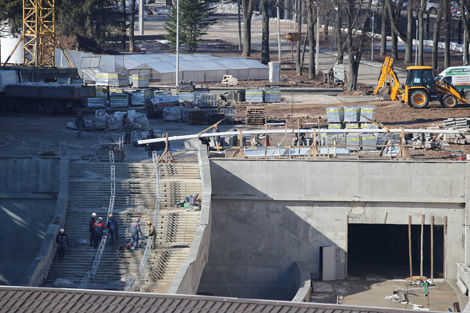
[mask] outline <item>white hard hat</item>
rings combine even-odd
[[[61,228],[60,231],[62,234],[64,232],[64,228]]]
[[[96,213],[92,213],[92,217],[96,217],[97,214]]]
[[[98,220],[102,220],[101,216],[100,218],[99,216]]]

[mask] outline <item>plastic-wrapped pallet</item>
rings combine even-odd
[[[324,133],[322,132],[320,136],[321,138],[321,145],[325,145],[332,146],[336,144],[337,145],[343,146],[346,145],[346,138],[344,134],[334,133]]]
[[[341,123],[329,123],[328,125],[328,129],[343,129],[343,124]]]
[[[265,87],[264,90],[264,98],[265,102],[281,102],[281,92],[280,87],[270,87],[272,88]]]
[[[68,84],[70,84],[70,82],[69,78],[66,78],[60,77],[58,78],[57,79],[57,83],[61,85]]]
[[[88,98],[87,101],[87,106],[90,108],[104,108],[106,105],[106,99],[102,97],[95,97],[93,98]]]
[[[360,117],[361,107],[359,106],[345,106],[344,109],[344,121],[347,122],[358,122]]]
[[[82,78],[71,78],[70,80],[70,84],[71,84],[77,87],[80,87],[84,85],[84,82]]]
[[[376,124],[368,123],[362,123],[361,125],[361,129],[371,129],[369,130],[379,129],[379,128]]]
[[[101,109],[95,111],[95,123],[97,128],[99,129],[103,129],[107,127],[108,125],[108,115],[105,110]]]
[[[163,110],[163,117],[164,121],[181,122],[182,118],[182,113],[183,107],[179,106],[173,106],[169,107],[165,107]]]
[[[263,90],[257,89],[247,89],[246,92],[246,101],[247,103],[251,103],[264,102],[264,94]]]
[[[377,146],[376,148],[377,142],[377,137],[372,133],[364,133],[362,134],[361,135],[361,139],[362,149],[365,150],[377,150]]]
[[[355,151],[360,150],[360,143],[361,145],[360,139],[361,139],[359,134],[347,134],[346,137],[346,144],[349,150],[351,150]]]
[[[146,102],[146,92],[143,90],[139,90],[137,91],[133,91],[131,95],[131,105],[134,106],[145,106]]]
[[[129,103],[129,95],[126,93],[114,93],[114,92],[110,94],[110,107],[128,107]]]
[[[131,81],[132,87],[139,88],[148,88],[149,86],[149,75],[143,74],[132,74],[130,79]]]
[[[348,129],[360,129],[360,127],[359,123],[345,123],[345,128]]]
[[[361,106],[360,117],[360,121],[363,122],[370,122],[368,121],[370,120],[375,121],[376,119],[376,106],[372,105],[367,105],[369,106]],[[369,120],[367,120],[366,118],[370,119]]]
[[[343,112],[343,108],[341,107],[327,107],[326,109],[327,119],[329,123],[339,123],[343,122],[344,117]]]

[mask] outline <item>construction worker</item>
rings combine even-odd
[[[124,144],[130,144],[131,142],[132,128],[132,124],[129,118],[126,118],[125,122],[124,120]]]
[[[94,248],[97,249],[99,245],[104,234],[104,231],[106,228],[103,222],[101,217],[99,217],[97,221],[95,223],[93,227],[94,231]]]
[[[135,220],[137,221],[132,222],[130,228],[131,226],[131,231],[132,237],[130,242],[127,246],[128,249],[129,247],[132,251],[133,250],[138,247],[139,239],[139,232],[141,237],[142,236],[143,236],[141,231],[139,223],[141,219],[140,217]]]
[[[56,242],[58,247],[59,256],[59,260],[63,260],[65,256],[65,249],[68,245],[68,239],[66,234],[65,233],[64,228],[61,228],[56,238]]]
[[[116,220],[113,216],[113,214],[110,214],[109,217],[108,222],[106,226],[108,230],[108,232],[110,236],[110,244],[113,245],[114,243],[114,238],[115,236],[117,241],[118,239],[118,225]]]
[[[215,136],[214,139],[214,143],[215,147],[220,147],[221,144],[220,140],[220,136]],[[219,131],[217,124],[213,129],[212,133],[218,133]]]
[[[75,124],[77,128],[78,132],[77,131],[77,136],[80,140],[81,138],[83,129],[85,128],[85,122],[83,117],[81,111],[78,111],[78,112],[75,118]]]
[[[149,227],[149,237],[153,236],[152,241],[152,249],[154,249],[155,248],[156,238],[157,235],[155,227],[153,226],[151,222],[147,222],[147,224]]]
[[[152,151],[158,150],[157,149],[157,144],[155,143],[149,143],[147,147],[149,157],[152,157]],[[154,139],[155,137],[154,131],[153,128],[150,128],[146,136],[146,139]]]
[[[89,225],[90,239],[90,247],[94,246],[94,232],[93,227],[96,221],[96,213],[92,213],[92,215],[89,221]]]

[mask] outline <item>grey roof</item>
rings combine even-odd
[[[365,307],[308,303],[297,303],[284,301],[242,299],[236,298],[188,295],[177,295],[146,293],[134,293],[118,291],[111,291],[30,287],[22,287],[0,286],[0,313],[6,312],[11,313],[81,313],[106,312],[119,313],[124,312],[161,313],[165,312],[198,313],[243,313],[247,312],[254,313],[363,313],[410,313],[415,311],[397,309]]]

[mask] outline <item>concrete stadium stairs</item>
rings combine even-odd
[[[137,274],[147,241],[148,229],[146,223],[153,220],[156,192],[154,167],[152,163],[115,163],[116,191],[114,210],[113,214],[118,221],[119,231],[119,239],[111,246],[109,236],[96,277],[87,287],[91,289],[124,290],[126,276],[131,273]],[[160,164],[162,204],[157,226],[157,246],[150,254],[143,280],[137,284],[142,291],[167,292],[180,266],[187,258],[200,217],[200,212],[187,211],[183,208],[177,208],[173,205],[188,195],[202,192],[198,165],[193,163]],[[71,163],[69,177],[69,205],[64,227],[68,236],[69,242],[64,261],[59,261],[57,254],[43,286],[68,287],[78,287],[82,279],[91,268],[96,252],[94,248],[89,246],[88,221],[94,211],[106,224],[110,193],[110,165],[106,163]],[[139,247],[132,252],[124,248],[131,238],[130,223],[141,216],[141,228],[144,236],[140,238]]]

